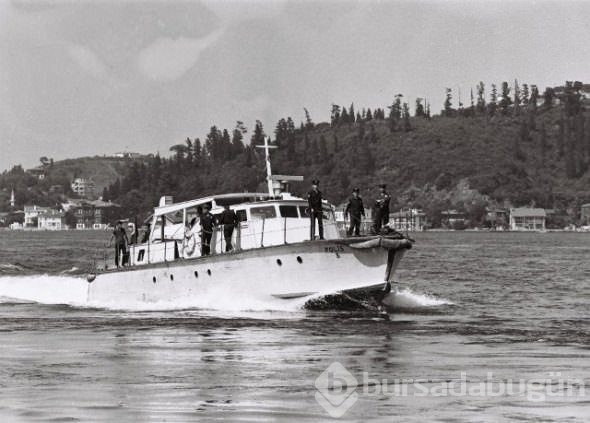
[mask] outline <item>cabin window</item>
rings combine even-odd
[[[280,213],[281,217],[296,218],[300,217],[298,216],[297,207],[293,205],[280,205],[279,208]]]
[[[246,210],[242,209],[240,210],[235,210],[237,216],[239,221],[242,222],[247,221],[247,215]]]
[[[258,207],[252,207],[250,210],[252,220],[253,219],[271,218],[275,218],[276,216],[276,211],[274,206],[262,206]]]
[[[299,209],[301,217],[308,217],[310,216],[308,207],[306,206],[299,206]]]

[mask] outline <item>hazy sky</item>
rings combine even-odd
[[[126,1],[0,1],[0,170],[21,162],[26,168],[37,164],[40,156],[63,158],[116,152],[122,150],[168,154],[168,147],[189,137],[204,137],[212,124],[233,129],[236,120],[243,120],[250,129],[258,117],[270,133],[279,117],[291,116],[298,122],[303,119],[303,107],[307,107],[315,121],[328,120],[331,103],[384,108],[397,93],[403,93],[412,105],[416,97],[427,97],[437,113],[442,105],[445,87],[460,88],[466,104],[470,88],[482,79],[487,85],[505,80],[546,85],[562,84],[566,78],[590,82],[590,2],[554,1],[322,1],[225,1],[179,2],[172,0],[156,2]]]

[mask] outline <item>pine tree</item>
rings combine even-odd
[[[485,96],[485,87],[484,82],[480,81],[477,87],[477,112],[482,115],[485,114],[486,107]]]
[[[305,128],[310,129],[314,128],[314,124],[312,120],[309,112],[307,108],[304,108],[305,118],[306,122],[305,123]]]
[[[444,105],[444,113],[446,117],[451,117],[453,113],[452,102],[452,89],[450,88],[446,88],[446,95]]]
[[[333,127],[337,125],[339,123],[340,119],[340,114],[341,114],[340,110],[340,106],[336,105],[337,104],[332,104],[331,117],[331,126]]]
[[[515,78],[514,85],[514,102],[513,100],[514,108],[514,115],[516,116],[520,114],[521,95],[519,85],[517,80]]]
[[[553,88],[549,87],[547,87],[544,92],[543,96],[544,98],[544,102],[543,104],[545,108],[551,108],[553,104],[553,101],[555,97],[555,93]]]
[[[528,84],[523,84],[522,87],[522,91],[521,96],[522,104],[526,106],[529,104],[529,88]]]
[[[403,109],[402,114],[403,118],[403,122],[404,132],[408,132],[412,129],[410,121],[410,112],[409,107],[407,102],[403,102]]]
[[[424,117],[425,115],[425,111],[423,103],[422,104],[423,99],[421,98],[416,98],[415,111],[415,116],[418,117]]]
[[[397,94],[392,105],[388,107],[390,109],[389,118],[389,127],[391,133],[397,130],[398,123],[401,118],[402,108],[401,100],[403,96],[402,94]]]
[[[266,135],[264,131],[263,125],[261,121],[260,120],[256,120],[254,131],[252,135],[250,145],[252,146],[259,145],[263,145],[264,143],[264,139]]]
[[[354,123],[355,121],[355,112],[354,105],[355,104],[351,103],[348,114],[349,119],[350,123]]]
[[[492,89],[490,95],[490,101],[488,105],[488,111],[490,115],[490,116],[494,116],[496,112],[498,101],[498,97],[497,88],[495,84],[491,84]]]
[[[512,102],[510,95],[510,88],[507,82],[503,81],[502,84],[501,91],[502,89],[501,97],[499,105],[502,111],[503,116],[508,114],[508,110]]]

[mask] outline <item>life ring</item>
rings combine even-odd
[[[183,247],[183,255],[186,256],[192,256],[196,248],[196,244],[197,244],[195,236],[195,234],[191,232],[187,233],[189,234],[185,234],[185,241]]]

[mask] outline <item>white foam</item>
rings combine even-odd
[[[5,276],[0,278],[0,296],[8,299],[42,303],[45,304],[58,304],[81,305],[86,302],[88,285],[84,279],[67,276],[33,275],[28,276]]]
[[[86,308],[90,307],[121,311],[155,311],[178,310],[200,310],[207,314],[218,315],[222,312],[225,317],[236,317],[241,315],[245,312],[250,314],[259,312],[288,313],[300,312],[309,297],[286,300],[272,297],[264,300],[246,295],[238,295],[221,287],[213,286],[202,295],[197,298],[181,298],[170,301],[145,302],[124,298],[106,303],[95,301],[87,302],[88,288],[88,282],[82,277],[62,275],[31,275],[29,276],[8,276],[0,277],[0,303],[29,302],[44,304],[63,304]]]
[[[387,295],[383,301],[383,304],[394,309],[416,309],[434,307],[445,305],[450,305],[454,304],[450,301],[427,294],[421,294],[412,292],[409,288],[404,288],[404,289],[392,291],[389,295]]]

